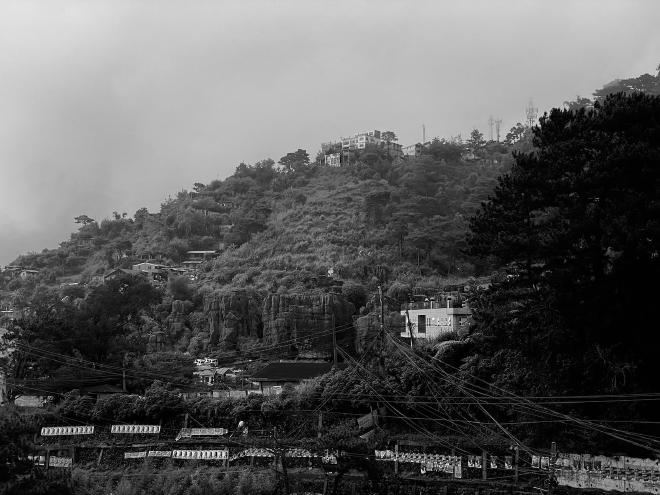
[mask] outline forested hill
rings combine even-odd
[[[213,262],[203,264],[199,282],[211,288],[253,288],[265,290],[308,289],[315,279],[331,270],[340,279],[369,283],[377,272],[387,280],[408,281],[427,277],[464,278],[480,274],[484,268],[463,252],[467,220],[492,191],[498,176],[510,166],[512,149],[530,145],[524,131],[513,138],[517,143],[486,143],[478,133],[467,144],[436,140],[423,149],[421,156],[395,159],[376,146],[355,153],[353,163],[338,168],[310,163],[307,153],[301,150],[283,157],[278,164],[268,158],[253,165],[240,164],[230,178],[208,184],[195,183],[192,191],[183,191],[164,202],[158,214],[139,209],[132,218],[116,213],[113,218],[97,222],[83,215],[77,218],[82,227],[57,249],[22,256],[14,263],[40,272],[35,278],[44,283],[89,281],[113,268],[129,268],[140,260],[151,259],[175,266],[186,260],[188,250],[218,250],[222,254]]]
[[[501,142],[486,142],[476,129],[467,141],[436,139],[422,148],[419,156],[393,160],[383,149],[373,146],[352,154],[350,164],[337,167],[324,166],[322,154],[312,161],[305,149],[289,153],[277,162],[268,158],[252,165],[240,164],[230,178],[205,184],[195,183],[191,191],[182,191],[162,204],[159,212],[136,211],[133,217],[116,211],[111,219],[96,221],[82,214],[75,219],[82,227],[56,249],[21,256],[12,264],[39,271],[26,283],[0,276],[0,302],[7,307],[9,294],[24,286],[29,290],[40,283],[87,282],[113,268],[129,268],[140,260],[151,259],[175,266],[186,260],[188,250],[218,250],[221,254],[215,262],[203,264],[198,286],[210,289],[255,288],[264,291],[310,289],[330,270],[336,278],[372,285],[375,276],[382,281],[436,285],[447,282],[463,280],[489,272],[488,259],[467,256],[464,248],[469,218],[493,191],[497,177],[508,170],[513,160],[512,151],[531,151],[531,130],[518,122]],[[660,77],[646,74],[633,78],[613,81],[594,92],[594,101],[579,96],[563,105],[572,110],[591,106],[612,92],[636,91],[660,95]]]

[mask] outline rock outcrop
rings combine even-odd
[[[169,331],[171,335],[178,335],[183,329],[185,325],[185,306],[183,301],[179,300],[173,300],[172,303],[172,307],[171,312],[169,316]]]
[[[264,301],[262,314],[263,324],[263,344],[266,349],[281,355],[296,355],[300,357],[328,357],[332,354],[333,325],[338,343],[352,340],[354,335],[352,321],[352,316],[355,311],[354,305],[349,302],[341,295],[333,294],[304,295],[300,294],[269,294]]]
[[[262,335],[261,309],[257,297],[249,291],[243,290],[239,290],[226,293],[217,293],[206,296],[204,302],[204,311],[209,321],[209,343],[213,346],[220,345],[226,349],[236,349],[239,338],[260,339]]]

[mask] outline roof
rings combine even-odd
[[[115,268],[103,274],[103,277],[106,277],[115,273],[120,272],[131,275],[140,275],[143,273],[142,272],[134,270],[127,269]]]
[[[251,380],[258,381],[299,381],[322,375],[330,371],[333,363],[325,362],[274,362],[267,365],[253,376]]]
[[[113,385],[107,384],[102,384],[100,385],[96,385],[82,388],[81,392],[86,394],[110,393],[124,393],[123,389],[119,387]]]

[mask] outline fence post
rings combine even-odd
[[[395,474],[398,474],[399,468],[399,462],[398,458],[399,450],[399,442],[397,439],[395,446],[395,453],[394,470]]]

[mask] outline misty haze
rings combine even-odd
[[[1,2],[0,21],[0,494],[446,494],[574,495],[583,492],[660,493],[660,388],[656,363],[660,259],[660,4],[649,0],[471,1],[130,1]]]

